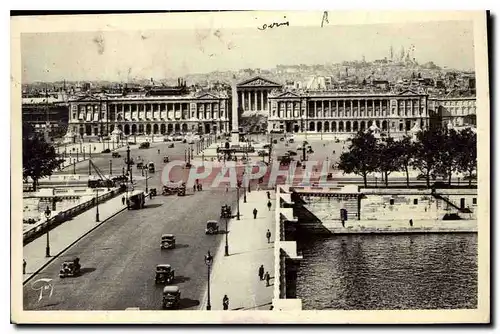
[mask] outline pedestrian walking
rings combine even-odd
[[[228,192],[228,186],[226,184],[226,192]]]
[[[26,266],[27,264],[25,259],[23,259],[23,275],[26,274]]]
[[[158,155],[160,155],[160,149],[158,149]]]
[[[195,183],[193,186],[193,191],[196,192],[196,189],[197,187]]]
[[[197,190],[200,191],[202,190],[202,185],[199,183],[197,186]]]
[[[226,294],[225,296],[224,294],[223,301],[223,308],[224,310],[228,310],[229,306],[229,299]]]
[[[409,223],[410,227],[413,227],[413,220],[411,219],[410,218]]]
[[[269,196],[271,196],[269,191],[267,191],[267,197],[269,201],[271,197]]]
[[[270,276],[268,272],[267,270],[264,276],[264,280],[266,281],[266,287],[269,287],[270,286],[269,282],[270,280]]]
[[[258,212],[256,208],[255,209],[254,207],[253,212],[254,219],[256,219],[257,215]]]
[[[267,206],[270,212],[271,209],[271,205],[272,206],[270,199],[267,204]]]
[[[262,264],[259,268],[258,272],[258,276],[259,276],[261,282],[263,280],[264,272],[264,267]]]
[[[266,236],[266,237],[268,241],[268,243],[270,243],[271,233],[269,229],[267,229]]]
[[[122,195],[122,205],[125,205],[125,200],[126,200],[124,195],[123,197]]]

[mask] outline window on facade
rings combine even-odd
[[[388,204],[393,205],[394,205],[394,199],[390,199],[390,203]]]
[[[472,204],[475,205],[477,205],[477,198],[473,198],[472,200]]]
[[[73,113],[72,115],[72,119],[76,119],[77,118],[76,113]]]
[[[418,205],[418,199],[414,199],[413,202],[414,205]]]

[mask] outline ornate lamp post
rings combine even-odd
[[[213,257],[211,255],[209,250],[207,253],[207,254],[204,259],[205,263],[207,266],[207,272],[208,290],[208,299],[206,308],[207,310],[211,310],[210,291],[210,272],[213,261]]]
[[[50,257],[50,244],[49,233],[49,229],[47,229],[46,238],[46,257]],[[48,205],[44,213],[47,220],[48,221],[51,215],[51,211],[49,207]]]
[[[99,216],[99,190],[97,187],[96,192],[96,220],[94,221],[98,222],[100,221]]]
[[[111,177],[112,174],[112,161],[110,158],[109,165],[109,173]]]
[[[145,169],[145,174],[146,188],[145,190],[147,195],[148,191],[148,169]]]

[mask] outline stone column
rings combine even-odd
[[[263,95],[263,90],[260,90],[260,95],[259,93],[261,102],[261,109],[259,110],[263,111],[265,110],[264,97],[263,98],[264,93]]]
[[[238,127],[239,129],[238,118],[238,97],[237,93],[236,84],[234,81],[232,84],[232,125],[231,138],[231,142],[234,146],[235,145],[239,144],[239,132]]]

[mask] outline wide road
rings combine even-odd
[[[235,209],[237,193],[231,187],[227,193],[225,187],[211,188],[207,187],[201,192],[194,192],[190,189],[185,197],[159,195],[146,203],[147,207],[142,210],[132,210],[123,212],[106,222],[72,247],[43,270],[24,286],[24,309],[71,310],[121,310],[130,307],[153,310],[161,309],[162,286],[154,283],[155,265],[163,263],[172,264],[177,277],[174,283],[182,289],[181,309],[197,309],[206,291],[207,268],[204,262],[204,256],[209,250],[215,255],[224,234],[209,236],[204,234],[206,220],[219,219],[221,205],[230,203]],[[184,150],[189,145],[176,142],[174,148],[167,148],[166,143],[155,143],[151,149],[141,149],[131,146],[131,155],[136,160],[140,155],[145,162],[154,161],[156,166],[156,172],[149,175],[148,188],[157,188],[161,193],[162,182],[161,177],[163,162],[163,156],[168,155],[172,159],[184,160]],[[80,277],[60,279],[58,273],[62,262],[76,256],[81,259],[83,273]],[[39,290],[35,291],[32,285],[39,278],[51,278],[56,281],[52,298],[38,301]],[[160,250],[160,238],[163,233],[172,233],[176,235],[178,246],[175,250]],[[92,159],[104,173],[108,173],[110,154]],[[122,159],[113,159],[114,174],[121,173],[125,153],[121,148]],[[77,167],[77,174],[88,174],[88,164],[80,163]],[[180,168],[171,173],[177,178],[187,174],[187,170]],[[138,181],[135,187],[144,188],[144,181]],[[134,177],[141,174],[133,165]],[[59,173],[73,173],[71,167]]]
[[[218,219],[221,204],[235,205],[236,197],[235,192],[215,189],[208,189],[201,192],[191,193],[184,197],[172,196],[159,196],[148,202],[146,209],[126,211],[109,220],[72,247],[43,270],[24,286],[24,309],[29,310],[122,310],[128,307],[137,307],[148,310],[161,310],[162,291],[163,285],[155,285],[155,265],[163,263],[171,264],[175,270],[176,277],[173,284],[178,285],[182,291],[181,302],[181,309],[198,309],[206,290],[207,278],[207,268],[204,262],[204,256],[209,250],[215,255],[224,234],[209,236],[204,234],[205,222],[210,219]],[[58,278],[58,272],[63,261],[70,260],[76,256],[80,258],[83,275],[75,278]],[[39,291],[34,290],[32,284],[40,278],[54,278],[54,288],[52,297],[38,301]],[[160,250],[160,237],[162,233],[174,233],[177,238],[177,248],[172,250]]]

